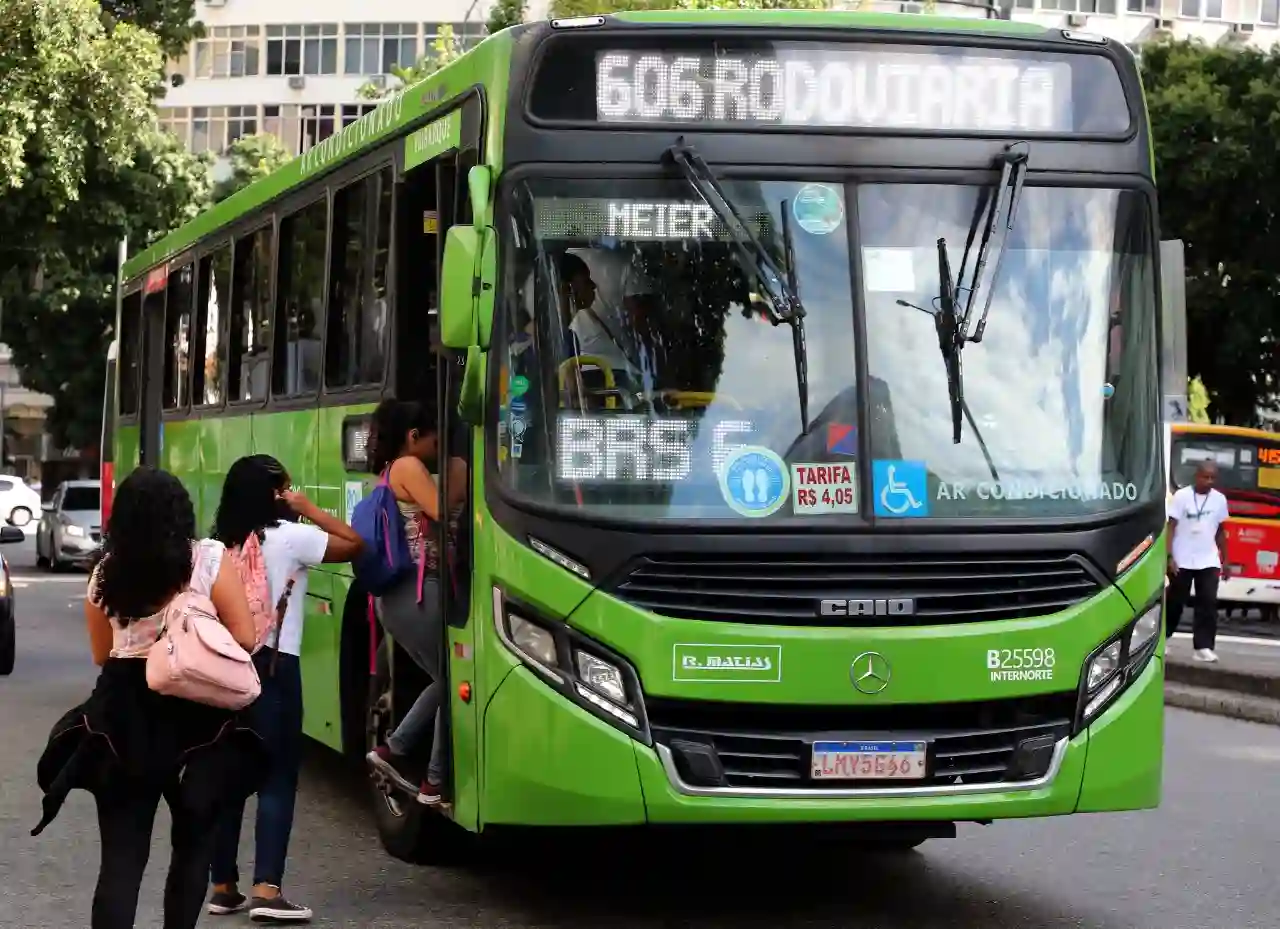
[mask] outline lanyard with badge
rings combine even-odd
[[[1205,530],[1203,519],[1204,513],[1210,499],[1211,491],[1204,496],[1204,503],[1197,502],[1198,495],[1193,492],[1193,504],[1195,508],[1194,522],[1191,528],[1192,535],[1203,535]]]

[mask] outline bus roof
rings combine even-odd
[[[1172,432],[1176,435],[1204,435],[1242,438],[1260,440],[1280,441],[1280,434],[1264,430],[1246,427],[1195,423],[1173,423]]]
[[[505,87],[506,75],[500,71],[485,73],[486,68],[506,62],[515,38],[533,29],[546,28],[546,23],[529,23],[496,33],[423,81],[395,93],[372,112],[158,240],[124,264],[123,279],[130,282],[149,269],[178,256],[188,248],[253,211],[399,135],[447,102],[438,90],[461,83],[469,85],[488,76],[496,88]],[[670,10],[619,13],[604,17],[606,24],[619,26],[678,25],[872,29],[916,33],[925,32],[1017,37],[1060,37],[1063,31],[1034,24],[996,19],[936,16],[931,14],[809,10]]]

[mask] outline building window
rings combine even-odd
[[[348,24],[345,28],[345,49],[344,72],[349,75],[389,74],[394,66],[409,67],[416,63],[418,56],[417,25],[410,23]]]
[[[1160,0],[1127,0],[1127,8],[1128,12],[1155,15],[1160,14]]]
[[[347,127],[369,113],[376,109],[377,104],[371,103],[365,103],[363,104],[343,104],[341,108],[341,128]]]
[[[1277,20],[1277,8],[1280,0],[1180,0],[1179,15],[1184,18],[1231,23],[1252,24],[1260,23],[1274,25]]]
[[[255,76],[260,73],[260,26],[221,26],[209,27],[206,36],[195,41],[195,62],[194,77],[199,78],[221,78]]]
[[[253,106],[192,107],[192,133],[190,147],[193,153],[209,151],[220,154],[231,144],[243,136],[255,134],[257,130],[257,107]]]
[[[1261,0],[1259,19],[1261,23],[1271,25],[1280,25],[1280,0]]]
[[[159,128],[172,134],[180,140],[186,148],[191,144],[190,133],[190,110],[186,107],[160,107],[157,111],[157,120]]]
[[[336,105],[327,104],[323,105],[302,106],[301,111],[301,133],[299,145],[299,151],[304,152],[335,133],[335,117]]]
[[[301,25],[277,25],[267,26],[267,75],[322,75],[338,73],[338,27],[335,23]]]
[[[1055,11],[1071,13],[1113,15],[1117,12],[1116,0],[1040,0],[1040,9],[1047,11]]]
[[[297,155],[300,151],[301,109],[298,104],[269,104],[263,106],[263,132],[277,136],[291,155]]]

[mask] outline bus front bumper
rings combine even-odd
[[[1267,580],[1237,576],[1228,576],[1220,581],[1218,589],[1217,598],[1220,603],[1235,603],[1247,605],[1267,605],[1280,604],[1280,580],[1268,579]]]
[[[811,824],[841,822],[957,822],[1155,808],[1159,804],[1162,778],[1163,656],[1156,656],[1122,696],[1085,730],[1058,743],[1050,769],[1043,777],[1026,783],[843,792],[838,797],[801,790],[744,791],[727,788],[696,788],[683,783],[664,749],[642,744],[556,695],[522,667],[514,670],[498,689],[486,712],[482,818],[485,825],[614,826],[649,824]]]

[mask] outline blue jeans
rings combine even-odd
[[[425,579],[421,605],[417,601],[417,574],[399,583],[378,600],[378,610],[383,627],[418,666],[432,678],[431,682],[417,698],[387,741],[392,752],[401,756],[409,755],[421,744],[429,731],[433,732],[426,779],[435,786],[443,783],[448,735],[445,716],[446,683],[442,664],[444,635],[437,581],[430,578]]]
[[[280,653],[273,674],[270,665],[275,650],[263,647],[254,657],[262,682],[261,695],[249,710],[249,724],[263,738],[270,753],[269,770],[259,791],[255,827],[254,884],[281,886],[293,822],[303,743],[303,707],[300,662],[297,656]],[[239,877],[237,862],[244,808],[243,802],[227,810],[220,820],[215,838],[210,879],[216,884],[238,883]]]

